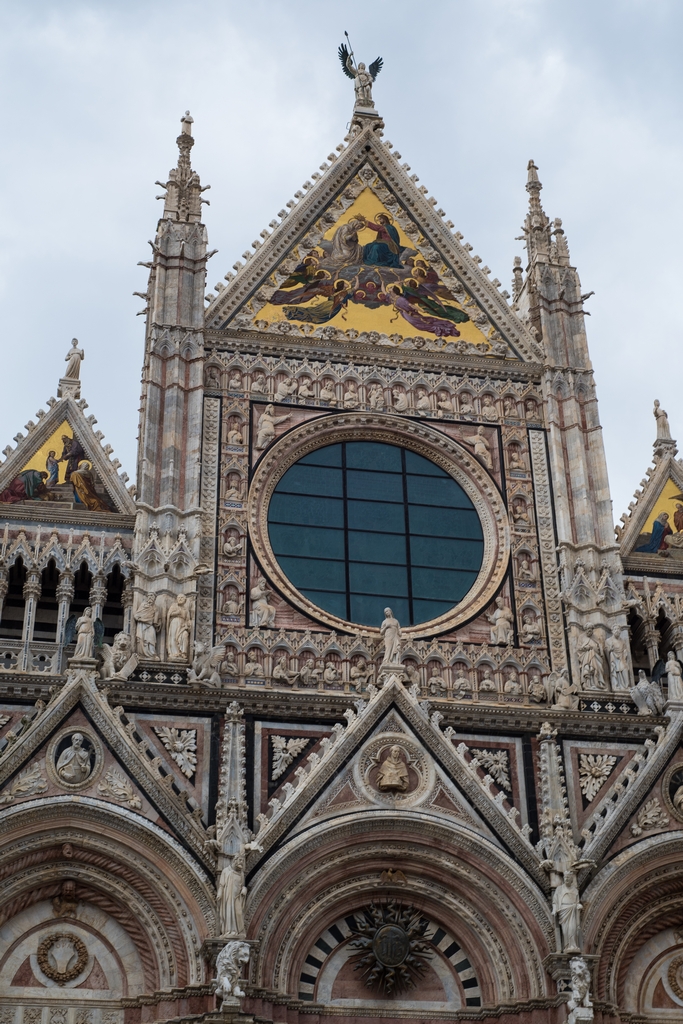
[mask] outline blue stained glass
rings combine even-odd
[[[403,624],[425,623],[446,613],[464,598],[475,582],[483,559],[483,531],[475,508],[466,493],[446,472],[424,457],[394,445],[371,442],[347,442],[320,448],[301,459],[285,473],[276,488],[268,509],[269,535],[274,554],[291,583],[314,604],[341,619],[364,625],[379,626],[388,605]]]

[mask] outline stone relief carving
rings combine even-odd
[[[56,735],[49,744],[45,760],[46,771],[51,781],[63,788],[72,791],[84,788],[92,784],[103,768],[103,751],[100,743],[93,733],[82,727],[71,727],[67,726]]]
[[[269,404],[261,415],[258,421],[257,436],[255,447],[259,450],[265,449],[274,440],[276,433],[276,426],[290,419],[292,414],[287,414],[280,416],[275,416],[274,406]]]
[[[615,767],[617,760],[616,756],[604,754],[592,754],[580,753],[579,758],[579,785],[581,792],[588,803],[592,802],[596,795]]]
[[[90,776],[92,769],[92,761],[91,750],[80,732],[74,732],[71,737],[71,744],[62,751],[56,763],[56,773],[60,780],[75,785],[83,782]]]
[[[476,749],[476,758],[488,772],[499,787],[509,792],[511,792],[509,751],[502,750],[492,751],[484,749]]]
[[[98,785],[98,792],[105,797],[125,804],[132,809],[141,809],[142,805],[140,798],[136,794],[130,781],[118,769],[110,768],[105,773],[102,780]]]
[[[89,959],[87,948],[81,939],[71,933],[54,933],[42,940],[38,947],[36,957],[38,965],[43,974],[51,980],[62,986],[75,979],[85,970]]]
[[[41,765],[37,763],[27,767],[18,774],[0,795],[0,804],[7,804],[19,797],[36,795],[46,791],[49,785],[42,773]]]
[[[188,778],[192,778],[196,771],[197,759],[196,753],[197,745],[197,730],[181,729],[166,726],[160,727],[155,726],[154,731],[170,754],[173,760],[180,768],[183,774]]]
[[[645,832],[660,829],[667,828],[670,820],[662,808],[658,798],[656,797],[645,803],[638,813],[635,821],[631,826],[631,833],[635,838],[641,835]]]
[[[355,916],[355,933],[358,937],[350,943],[351,948],[359,951],[350,958],[355,969],[360,971],[366,986],[388,996],[405,992],[417,986],[427,970],[431,952],[431,946],[426,935],[428,922],[422,913],[411,906],[405,907],[393,901],[378,905],[371,903]]]
[[[293,737],[289,738],[273,735],[271,741],[273,748],[271,778],[274,781],[280,777],[306,747],[309,743],[311,739],[305,737],[297,738]]]

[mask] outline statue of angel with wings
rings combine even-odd
[[[372,96],[372,86],[383,65],[383,59],[379,57],[367,67],[362,61],[356,66],[354,60],[353,50],[349,50],[344,42],[339,47],[338,54],[345,74],[354,81],[355,97],[355,107],[374,109],[374,104]]]

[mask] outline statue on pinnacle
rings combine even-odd
[[[349,45],[342,43],[339,48],[338,53],[345,74],[354,81],[355,97],[355,108],[363,110],[374,111],[374,104],[372,96],[372,86],[383,65],[383,59],[379,57],[367,68],[363,62],[356,64],[348,33],[344,32]]]

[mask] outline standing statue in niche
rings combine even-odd
[[[187,661],[191,628],[191,614],[186,595],[180,594],[170,607],[167,614],[167,656],[169,660]]]
[[[671,435],[667,413],[661,406],[659,401],[655,399],[653,413],[656,421],[657,435],[657,440],[671,440]]]
[[[553,914],[557,919],[560,926],[562,937],[562,951],[566,953],[580,952],[579,940],[580,936],[580,916],[582,908],[575,872],[569,868],[564,871],[563,880],[555,889],[553,895]]]
[[[607,690],[607,685],[604,677],[603,664],[603,653],[601,644],[594,635],[594,627],[590,623],[585,627],[585,631],[578,645],[578,656],[580,668],[581,686],[582,690]]]
[[[82,616],[77,620],[76,625],[77,636],[74,657],[79,658],[88,659],[92,658],[95,636],[94,623],[92,617],[92,607],[86,607]]]
[[[628,666],[628,643],[621,636],[621,627],[614,625],[611,635],[605,640],[605,650],[609,662],[611,686],[614,691],[623,690],[628,690],[630,686],[630,680]]]
[[[225,863],[220,874],[217,893],[217,906],[221,931],[221,937],[228,938],[241,936],[245,934],[244,910],[247,891],[245,884],[245,853],[241,850],[233,856],[225,858]]]
[[[665,670],[667,674],[668,690],[668,701],[672,702],[683,702],[683,676],[680,662],[677,659],[674,651],[669,651],[666,663]]]
[[[80,380],[80,373],[81,363],[84,358],[84,353],[83,349],[78,348],[78,339],[73,337],[70,349],[65,358],[67,365],[64,375],[64,379],[72,380],[76,381]]]
[[[142,603],[134,614],[136,625],[136,638],[139,657],[155,661],[158,657],[156,652],[157,636],[161,629],[161,619],[160,612],[156,604],[156,598],[154,594],[148,594]]]
[[[374,104],[372,94],[372,86],[382,67],[384,61],[380,56],[367,67],[362,61],[356,66],[354,60],[354,56],[348,35],[345,33],[348,42],[349,48],[344,43],[339,46],[338,53],[344,73],[354,81],[355,107],[374,109]]]
[[[513,629],[513,617],[511,609],[505,605],[504,599],[499,596],[495,602],[495,609],[493,613],[487,614],[487,618],[491,625],[491,635],[490,642],[494,645],[507,645],[512,643],[514,634]]]
[[[393,615],[391,608],[384,608],[384,619],[380,627],[380,632],[384,639],[384,654],[382,666],[399,664],[400,658],[400,652],[401,630],[399,622]]]

